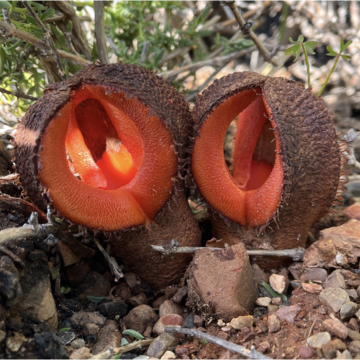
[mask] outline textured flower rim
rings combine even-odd
[[[192,167],[195,180],[202,194],[211,206],[228,218],[244,226],[256,227],[265,223],[273,217],[280,203],[283,186],[283,170],[281,160],[278,154],[280,145],[274,129],[275,125],[271,113],[262,95],[261,89],[257,88],[240,92],[227,98],[206,118],[199,131],[199,136],[195,141],[192,158]],[[230,124],[238,114],[237,130],[234,144],[233,165],[233,174],[230,173],[224,159],[223,146],[227,130]],[[261,134],[265,134],[269,128],[275,139],[275,148],[271,150],[270,141],[266,148],[261,149],[257,144]],[[257,159],[253,159],[257,148],[259,153]],[[268,154],[272,150],[273,154]]]
[[[172,136],[162,121],[145,105],[137,98],[128,96],[121,88],[114,86],[85,84],[72,92],[70,101],[63,106],[50,121],[43,134],[41,144],[39,173],[41,182],[48,189],[55,208],[70,221],[92,228],[110,231],[140,225],[152,220],[170,197],[173,187],[173,179],[177,170],[177,158],[174,152]],[[67,154],[70,158],[75,171],[83,180],[77,179],[71,171]]]

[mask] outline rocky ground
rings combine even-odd
[[[255,288],[249,292],[249,284],[244,272],[232,273],[231,268],[244,261],[244,254],[236,251],[234,258],[225,264],[221,262],[222,272],[218,282],[211,280],[203,284],[203,292],[214,293],[220,283],[225,284],[218,305],[212,300],[216,311],[195,306],[191,283],[205,275],[194,271],[178,284],[156,292],[136,275],[125,270],[124,278],[116,282],[105,259],[97,250],[90,234],[74,237],[49,235],[44,239],[16,240],[0,246],[0,358],[111,358],[156,358],[166,359],[177,358],[238,358],[239,354],[199,338],[165,333],[163,327],[172,325],[195,329],[259,352],[271,358],[357,358],[360,354],[360,299],[360,277],[359,273],[360,235],[360,204],[350,191],[344,196],[347,207],[336,208],[329,224],[336,225],[318,232],[313,228],[313,233],[317,239],[308,247],[301,261],[294,262],[286,268],[265,272],[255,263],[252,267]],[[20,199],[16,175],[1,181],[2,212],[0,216],[2,229],[25,225],[33,207]],[[241,316],[232,318],[229,309],[242,292],[255,301],[253,310]],[[195,256],[199,266],[207,249]],[[214,259],[213,267],[219,266]]]
[[[239,354],[225,348],[226,341],[252,349],[269,358],[304,358],[348,359],[360,357],[360,276],[359,271],[360,241],[360,177],[358,171],[345,164],[347,183],[343,206],[338,207],[309,233],[307,250],[301,260],[290,263],[288,267],[265,272],[255,263],[238,273],[231,271],[240,263],[247,263],[247,258],[241,248],[225,266],[213,259],[212,269],[222,269],[216,280],[201,281],[203,297],[208,297],[207,306],[197,300],[193,290],[194,279],[208,277],[193,270],[179,283],[156,292],[138,276],[122,267],[125,277],[116,282],[107,262],[94,243],[94,235],[81,233],[75,228],[41,238],[16,240],[0,245],[0,358],[70,358],[74,359],[101,358],[217,359],[240,358]],[[344,62],[333,75],[329,87],[323,97],[334,117],[336,129],[344,134],[350,129],[360,131],[359,113],[360,81],[359,57],[355,46],[360,22],[356,11],[351,11],[352,29],[344,29],[345,36],[349,31],[355,43],[350,48],[353,59],[351,64]],[[13,126],[1,126],[0,135],[0,229],[15,228],[28,223],[31,212],[38,211],[40,224],[47,221],[47,216],[21,197],[21,192],[11,159],[11,151],[16,119],[11,117]],[[330,16],[299,2],[299,12],[293,19],[294,25],[291,32],[284,37],[295,36],[298,30],[310,39],[323,40],[322,22],[329,21]],[[165,333],[163,328],[169,325],[198,330],[217,337],[223,345],[217,345],[197,337]],[[251,64],[231,62],[213,76],[218,78],[234,71],[252,70],[263,71],[266,65],[251,57]],[[289,77],[306,82],[306,71],[304,62],[282,67],[273,75]],[[332,64],[327,62],[323,64],[312,64],[312,82],[314,89],[318,91]],[[217,70],[213,67],[202,67],[188,84],[189,90],[196,90]],[[195,214],[206,240],[211,238],[207,211]],[[252,310],[234,317],[231,310],[239,298],[252,300],[246,305]],[[338,47],[340,37],[326,31],[326,39],[334,48]],[[196,255],[197,265],[204,262],[206,249]],[[355,141],[355,154],[360,157],[360,138]],[[98,234],[96,238],[106,246],[106,237]],[[207,293],[217,293],[221,286],[220,295],[212,299]],[[189,206],[197,206],[193,197]],[[341,27],[341,21],[331,23]]]

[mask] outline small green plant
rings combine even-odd
[[[287,301],[287,297],[283,294],[281,294],[275,291],[270,285],[263,281],[261,284],[272,297],[282,297],[280,298],[284,301]]]
[[[122,332],[123,335],[128,335],[133,337],[139,340],[141,340],[145,338],[138,332],[132,329],[127,329]]]
[[[297,40],[298,41],[294,41],[290,36],[289,40],[290,42],[295,44],[287,49],[285,52],[285,55],[291,55],[295,54],[296,55],[294,61],[295,62],[299,57],[301,49],[304,54],[307,69],[308,81],[308,87],[311,87],[310,78],[310,66],[308,57],[308,53],[312,55],[316,54],[313,50],[313,49],[318,43],[315,41],[308,41],[304,42],[304,38],[303,35],[300,35]]]
[[[69,291],[70,293],[71,288],[69,287],[61,287],[60,290],[60,294],[61,294],[63,295],[68,293]]]
[[[121,341],[120,345],[121,347],[124,346],[128,345],[129,343],[126,338],[122,338]]]
[[[57,332],[60,333],[66,332],[70,330],[70,327],[66,327],[61,329]]]
[[[332,48],[329,44],[326,48],[328,52],[326,55],[331,56],[336,56],[334,64],[329,73],[322,87],[317,95],[319,97],[320,97],[327,84],[329,80],[331,75],[334,71],[340,58],[340,57],[345,61],[351,60],[351,56],[347,55],[343,55],[343,53],[348,47],[352,42],[351,40],[344,44],[344,41],[341,37],[340,44],[340,50],[337,54]]]

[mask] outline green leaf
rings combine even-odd
[[[345,51],[350,44],[351,46],[352,41],[351,40],[349,41],[344,45],[341,47],[341,52]],[[343,40],[342,38],[341,40]]]
[[[16,41],[15,44],[12,45],[8,47],[5,48],[7,49],[5,50],[10,51],[14,50],[24,41],[20,39]]]
[[[66,287],[65,289],[65,287],[61,287],[60,289],[60,293],[65,294],[66,294],[72,289],[70,287]]]
[[[57,332],[59,333],[62,333],[70,330],[72,328],[68,327],[66,327],[61,329]]]
[[[291,43],[295,43],[295,41],[291,38],[293,37],[289,37],[290,44]]]
[[[56,272],[55,268],[49,268],[50,273],[52,281],[53,280],[57,279],[56,278]],[[31,93],[32,88],[28,91]]]
[[[124,346],[129,344],[129,343],[126,338],[122,338],[121,341],[120,346]]]
[[[72,21],[69,20],[69,21],[66,27],[65,32],[69,32],[71,33],[73,28],[73,24]]]
[[[298,39],[297,40],[298,44],[299,43],[303,42],[304,38],[303,35],[299,35]]]
[[[39,3],[31,1],[29,1],[30,5],[35,7],[39,10],[46,10],[47,8]]]
[[[116,355],[112,358],[115,359],[120,359],[122,354],[121,353]]]
[[[52,17],[55,13],[55,9],[51,8],[48,8],[42,15],[41,13],[40,19],[43,21],[47,19]]]
[[[11,7],[12,7],[10,2],[6,1],[0,1],[0,9],[11,9]]]
[[[351,58],[351,56],[347,55],[341,55],[342,59],[346,61],[350,60]]]
[[[315,41],[308,41],[304,43],[304,46],[309,50],[311,50],[319,43]]]
[[[208,36],[212,34],[212,31],[210,30],[200,30],[196,32],[196,36],[197,35],[201,37],[205,37]]]
[[[35,19],[33,17],[26,15],[25,14],[26,21],[33,25],[35,25],[37,27],[39,26]]]
[[[122,332],[123,335],[128,335],[133,337],[139,340],[145,339],[144,338],[141,334],[136,331],[132,329],[128,329]]]
[[[105,297],[104,296],[98,297],[89,295],[88,297],[87,295],[87,299],[91,302],[96,303],[102,302],[101,301],[105,300]]]
[[[329,44],[326,48],[328,52],[326,55],[331,56],[337,56],[337,53],[332,49],[330,45]]]
[[[283,301],[287,301],[287,297],[283,294],[280,294],[274,290],[273,289],[270,285],[263,281],[261,284],[269,293],[272,297],[281,297]]]
[[[297,52],[296,51],[296,55],[294,61],[294,62],[298,59],[300,55],[300,51],[301,47],[299,45],[299,48]]]
[[[295,45],[288,49],[287,50],[285,53],[287,55],[295,54],[296,55],[294,61],[295,63],[299,57],[301,49],[301,45],[300,44],[296,44],[298,45]],[[288,52],[289,49],[290,49],[292,50]]]
[[[164,54],[165,50],[164,48],[161,48],[156,54],[154,57],[154,62],[155,66],[157,66],[161,60]]]
[[[297,52],[300,48],[300,44],[295,44],[297,45],[294,45],[290,47],[285,51],[285,55],[289,55],[296,54]]]

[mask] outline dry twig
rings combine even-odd
[[[124,275],[116,261],[113,257],[109,256],[109,255],[102,246],[99,241],[95,238],[94,237],[94,241],[98,248],[101,252],[107,261],[110,267],[111,273],[114,275],[116,283],[120,278],[124,277]]]
[[[86,59],[91,59],[91,52],[86,42],[84,33],[81,26],[81,20],[77,15],[74,6],[68,1],[50,1],[49,6],[53,7],[61,11],[68,19],[72,21],[73,27],[72,31],[73,35],[73,43],[77,51],[85,56]]]
[[[166,256],[170,256],[174,254],[181,253],[193,253],[197,250],[206,249],[210,249],[211,251],[224,250],[224,248],[206,247],[180,247],[178,241],[173,239],[170,243],[164,246],[151,245],[152,248],[157,251]],[[246,250],[249,256],[264,256],[287,257],[291,257],[294,261],[298,261],[302,259],[305,249],[301,248],[297,248],[293,249],[271,250]]]
[[[8,24],[4,21],[0,20],[0,33],[5,37],[9,37],[13,36],[23,40],[38,48],[41,51],[48,55],[47,48],[43,41],[39,39],[27,32],[19,29],[12,25],[13,24]],[[79,56],[72,54],[62,50],[57,50],[60,57],[78,64],[84,66],[92,63],[84,59]]]
[[[132,343],[121,347],[111,348],[110,348],[105,351],[92,356],[91,359],[109,359],[113,357],[115,355],[125,353],[135,349],[139,347],[151,345],[150,344],[155,340],[151,338],[147,339],[136,341]]]
[[[187,65],[183,67],[173,70],[158,74],[166,79],[179,74],[186,71],[194,71],[204,66],[213,66],[218,67],[237,58],[239,58],[252,52],[257,47],[253,46],[253,47],[239,51],[223,56],[215,57],[215,58]]]
[[[22,2],[23,4],[38,24],[44,34],[45,39],[45,43],[46,43],[48,48],[52,50],[51,51],[55,59],[58,69],[60,76],[63,80],[65,77],[65,72],[62,66],[58,52],[56,48],[53,40],[50,33],[37,15],[33,10],[28,2],[23,0]]]
[[[108,57],[106,45],[105,29],[104,24],[104,8],[105,2],[103,1],[96,1],[94,2],[95,24],[95,34],[97,51],[99,60],[104,64],[108,64]]]
[[[23,99],[35,101],[39,99],[38,98],[28,95],[20,93],[21,92],[15,92],[9,91],[1,87],[0,88],[0,92],[6,94],[14,96],[18,98],[22,98]]]
[[[243,346],[224,340],[220,338],[203,332],[199,330],[183,328],[176,326],[171,327],[165,327],[165,333],[178,333],[183,334],[205,340],[209,342],[220,346],[226,349],[240,354],[246,358],[255,359],[272,359],[266,356],[255,350],[251,349],[251,350],[247,349]]]
[[[271,55],[267,50],[259,39],[251,29],[252,24],[250,22],[246,22],[243,16],[242,16],[235,3],[236,2],[232,0],[230,1],[223,1],[222,3],[229,6],[233,13],[237,22],[239,23],[240,29],[244,35],[249,37],[255,44],[261,54],[265,60],[265,61],[269,62],[275,66],[279,66],[279,65],[278,61],[277,61],[271,57]]]

